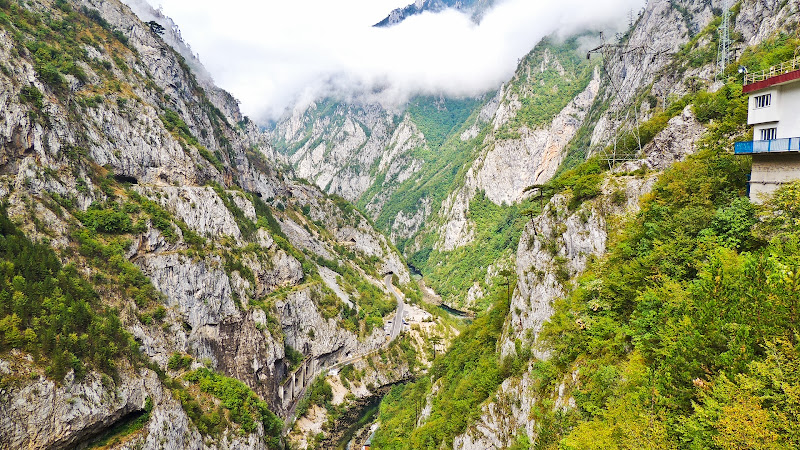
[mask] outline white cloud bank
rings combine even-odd
[[[628,10],[639,11],[645,0],[502,0],[476,25],[467,15],[454,11],[414,16],[394,27],[378,29],[371,27],[396,7],[405,6],[410,0],[224,0],[150,0],[180,26],[184,38],[197,53],[218,84],[240,99],[243,112],[256,120],[274,119],[295,102],[333,91],[345,96],[368,92],[385,103],[400,103],[417,94],[477,95],[494,89],[512,76],[518,62],[542,37],[557,32],[564,34],[587,28],[617,27],[627,22]]]

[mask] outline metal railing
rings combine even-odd
[[[787,138],[771,140],[752,141],[742,142],[736,142],[734,146],[734,153],[738,155],[745,154],[764,153],[787,152],[795,152],[800,151],[800,137],[795,137],[793,138]]]
[[[776,65],[762,71],[750,73],[746,73],[744,79],[744,85],[746,85],[758,82],[777,76],[798,70],[800,70],[800,55],[791,60],[782,62],[780,65]]]

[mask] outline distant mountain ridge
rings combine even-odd
[[[376,27],[390,27],[400,23],[409,17],[420,14],[427,11],[434,12],[440,12],[450,8],[471,14],[474,21],[479,22],[484,12],[494,4],[494,0],[417,0],[406,7],[394,9],[386,18],[374,25]]]

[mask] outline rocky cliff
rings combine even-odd
[[[483,142],[483,151],[467,171],[462,185],[449,196],[442,205],[441,214],[445,222],[438,230],[440,248],[447,251],[469,244],[474,237],[470,230],[474,227],[467,217],[470,202],[478,191],[483,191],[492,202],[499,205],[517,203],[526,197],[525,189],[529,186],[543,184],[552,178],[566,154],[565,149],[581,126],[598,93],[600,83],[598,71],[594,71],[591,79],[586,88],[570,101],[548,124],[530,127],[526,124],[514,124],[512,136],[508,136],[509,122],[516,118],[522,106],[521,94],[505,87],[500,91],[498,104],[491,102],[485,106],[476,122],[468,132],[482,126],[491,125],[493,131]],[[543,73],[547,70],[564,71],[559,62],[545,51],[539,69]],[[522,67],[517,74],[528,72],[531,67]],[[536,78],[534,74],[527,83],[533,84]]]
[[[507,448],[521,441],[536,442],[546,424],[536,423],[543,411],[565,411],[574,407],[574,395],[587,380],[581,379],[580,366],[556,383],[554,388],[543,390],[534,361],[549,359],[548,347],[538,340],[542,327],[554,315],[553,303],[567,294],[586,267],[587,261],[603,256],[610,235],[616,232],[615,226],[638,210],[639,200],[649,192],[662,171],[696,151],[701,140],[708,130],[695,116],[690,106],[676,115],[629,161],[620,163],[604,178],[599,197],[572,211],[561,195],[554,196],[540,215],[528,223],[520,239],[516,257],[517,282],[499,351],[507,358],[514,358],[528,350],[532,361],[523,373],[506,379],[490,401],[482,405],[482,417],[454,440],[454,448],[472,449]],[[619,49],[615,58],[605,63],[609,86],[597,100],[611,99],[611,106],[597,122],[591,122],[592,145],[607,146],[620,137],[617,127],[633,129],[655,114],[644,104],[636,105],[636,98],[644,92],[662,98],[686,94],[699,83],[712,88],[720,86],[714,84],[713,59],[709,58],[695,63],[695,68],[685,61],[687,46],[695,51],[703,45],[710,49],[714,43],[706,38],[705,44],[696,44],[704,39],[700,30],[707,29],[714,18],[713,5],[706,2],[683,2],[679,5],[670,2],[650,1],[628,34],[627,46],[658,46],[664,53],[643,65],[631,62]],[[787,24],[794,8],[787,5],[742,2],[735,12],[736,32],[741,33],[736,42],[742,48],[759,43],[770,35],[759,22],[751,19],[757,12],[771,11],[765,22]],[[667,37],[654,42],[648,38],[656,34]],[[619,111],[633,112],[628,117]]]
[[[398,189],[407,195],[399,209],[391,199],[379,205],[385,212],[369,211],[378,219],[389,209],[391,218],[377,223],[389,232],[413,263],[437,289],[458,283],[458,292],[447,292],[446,301],[473,308],[488,291],[495,289],[502,266],[514,266],[517,282],[497,349],[502,367],[517,367],[480,408],[482,414],[452,441],[455,448],[524,448],[533,444],[552,445],[542,434],[555,424],[543,422],[575,408],[575,394],[589,382],[579,364],[558,380],[547,380],[550,351],[539,336],[554,311],[554,303],[570,294],[584,270],[605,253],[622,223],[637,213],[640,198],[646,197],[665,169],[708,144],[703,138],[720,130],[703,110],[703,99],[737,87],[715,80],[715,57],[722,3],[713,1],[652,1],[648,2],[628,31],[612,39],[581,36],[581,50],[597,48],[586,65],[577,66],[550,45],[541,45],[521,62],[515,77],[481,102],[441,145],[412,113],[409,118],[422,130],[429,148],[460,148],[470,155],[456,161],[453,178],[426,177],[427,159],[417,174],[417,184],[431,188],[430,180],[447,179],[444,197],[435,197],[436,189]],[[733,52],[744,56],[770,38],[785,39],[797,30],[796,3],[743,1],[731,8]],[[416,406],[416,425],[410,428],[420,436],[431,437],[427,419],[437,406],[429,403]],[[528,214],[517,240],[510,240],[516,251],[503,253],[497,234],[515,233],[515,218]],[[399,233],[392,224],[423,223],[415,232]],[[539,102],[539,86],[547,86],[548,101]],[[435,398],[439,384],[432,383],[426,399]],[[554,101],[554,93],[570,92],[563,101]],[[540,209],[536,196],[547,202]],[[571,325],[583,330],[581,320]]]
[[[6,348],[0,355],[0,447],[65,448],[103,436],[109,429],[148,418],[114,443],[121,448],[257,448],[275,444],[273,431],[240,424],[219,395],[192,387],[207,367],[220,380],[238,380],[279,415],[286,415],[298,399],[302,385],[338,358],[377,349],[386,339],[379,325],[394,303],[382,280],[385,274],[395,274],[401,283],[409,283],[409,274],[390,242],[347,202],[285,177],[264,157],[273,151],[254,124],[240,114],[234,98],[214,86],[190,54],[174,29],[152,24],[165,19],[141,4],[134,5],[143,19],[117,0],[0,2],[0,105],[0,142],[2,149],[0,192],[11,217],[30,238],[51,244],[64,264],[76,265],[80,276],[93,279],[103,304],[115,311],[135,342],[141,359],[119,362],[113,378],[95,370],[82,377],[70,372],[63,381],[43,376],[48,358]],[[229,418],[221,429],[209,431],[204,413],[191,409],[197,401]],[[297,377],[296,365],[307,369]]]
[[[321,188],[357,203],[409,258],[417,254],[435,255],[414,265],[426,275],[454,250],[475,246],[477,224],[469,211],[479,193],[497,206],[517,204],[529,198],[526,187],[549,181],[567,154],[567,146],[584,124],[600,92],[600,72],[579,49],[597,39],[595,35],[586,34],[565,39],[546,39],[521,61],[513,79],[492,93],[477,99],[451,99],[419,98],[410,102],[402,112],[390,113],[378,105],[356,106],[328,99],[294,111],[277,124],[269,136],[276,148],[287,157],[297,176],[309,179]],[[508,264],[508,255],[495,257],[456,289],[460,298],[447,294],[446,302],[465,308],[474,306],[491,284],[490,266]],[[447,290],[434,277],[429,282],[438,290]],[[469,301],[463,303],[463,298],[476,283]]]

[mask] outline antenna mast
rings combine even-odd
[[[723,0],[723,5],[722,22],[719,28],[719,38],[717,62],[717,72],[716,70],[715,80],[723,80],[725,71],[730,62],[730,32],[729,28],[730,24],[730,13],[729,0]]]

